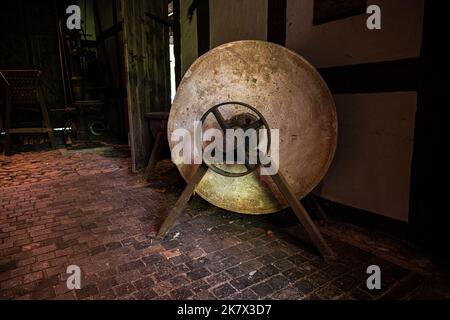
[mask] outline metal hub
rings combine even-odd
[[[214,118],[225,136],[227,129],[241,129],[245,132],[250,129],[257,130],[263,128],[267,131],[266,132],[268,151],[270,150],[271,140],[270,129],[267,122],[259,111],[255,108],[245,103],[239,102],[226,102],[217,105],[208,110],[203,116],[201,120],[202,124],[206,122],[210,116]],[[226,177],[235,177],[233,178],[243,177],[250,174],[255,171],[260,167],[260,164],[250,164],[247,160],[245,165],[229,165],[223,164],[218,165],[212,164],[206,164],[210,169],[219,174]],[[247,112],[238,111],[241,112],[228,119],[224,118],[221,111],[225,108],[233,110],[235,106],[243,107],[247,109]],[[236,168],[236,166],[240,168],[244,167],[241,172],[227,170],[227,168],[233,167]],[[218,151],[225,153],[226,147],[225,144],[223,149]],[[245,145],[246,155],[248,155],[248,146]]]

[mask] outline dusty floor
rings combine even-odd
[[[395,248],[404,245],[390,242],[382,249],[361,236],[364,232],[350,226],[338,225],[320,227],[339,256],[336,262],[324,262],[304,240],[304,232],[295,226],[296,222],[290,211],[263,217],[244,216],[219,210],[196,197],[192,200],[181,221],[161,243],[152,239],[168,209],[173,204],[184,185],[173,166],[167,161],[159,164],[157,175],[153,176],[150,183],[143,181],[142,176],[130,173],[129,151],[121,147],[107,147],[98,149],[73,151],[63,150],[17,154],[10,158],[0,155],[0,299],[300,299],[381,299],[450,298],[446,274],[433,272],[434,268],[425,257],[413,253],[399,254]],[[369,291],[366,285],[366,268],[374,263],[382,268],[382,290]],[[69,291],[66,286],[66,268],[70,265],[81,266],[83,277],[81,290]],[[353,242],[339,236],[341,230],[354,233]]]

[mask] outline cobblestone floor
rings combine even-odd
[[[260,217],[238,215],[215,208],[197,197],[192,200],[180,222],[162,242],[152,240],[168,209],[174,202],[184,185],[173,166],[168,162],[159,163],[157,176],[153,176],[150,183],[143,182],[142,176],[130,173],[130,162],[128,149],[117,147],[73,152],[64,150],[18,154],[10,158],[0,155],[0,299],[349,299],[408,298],[423,280],[423,276],[332,238],[327,238],[340,256],[336,262],[324,262],[308,244],[285,230],[297,223],[290,212]],[[382,267],[382,290],[369,291],[366,286],[366,269],[371,263]],[[77,264],[82,270],[82,290],[69,291],[66,286],[66,267]]]

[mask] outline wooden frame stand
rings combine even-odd
[[[284,177],[279,171],[278,173],[272,176],[272,179],[286,199],[300,222],[304,227],[311,239],[313,243],[319,251],[325,260],[335,259],[336,255],[326,242],[322,235],[309,215],[307,211],[297,198]],[[156,239],[161,240],[173,226],[181,215],[183,210],[193,194],[197,186],[209,169],[205,164],[201,164],[197,168],[193,177],[186,187],[163,223],[157,235]]]

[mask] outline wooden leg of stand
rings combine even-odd
[[[195,190],[198,184],[202,179],[208,171],[208,167],[202,163],[197,169],[193,177],[186,187],[181,195],[178,199],[174,206],[169,213],[158,233],[156,239],[161,240],[173,226],[176,222]]]
[[[304,226],[311,239],[322,255],[326,260],[335,258],[335,255],[333,251],[328,245],[306,210],[297,198],[284,177],[279,171],[277,174],[272,176],[273,180],[281,192],[289,203],[292,209],[302,225]]]

